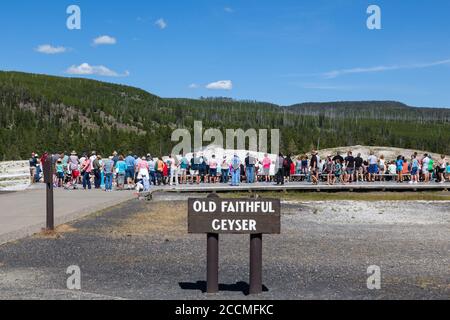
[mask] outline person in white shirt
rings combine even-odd
[[[168,167],[170,171],[170,176],[169,185],[172,186],[173,184],[178,185],[178,160],[171,155],[170,155],[166,162]]]
[[[430,158],[429,158],[428,154],[424,154],[424,156],[422,160],[422,171],[424,182],[429,182],[430,178],[429,167]]]
[[[378,173],[378,158],[375,156],[373,151],[371,151],[369,156],[368,159],[369,168],[368,169],[368,181],[370,182],[374,182],[375,180],[375,178]]]

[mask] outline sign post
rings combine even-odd
[[[219,234],[209,233],[207,235],[207,293],[217,293],[219,290],[218,276],[219,264]]]
[[[188,200],[188,232],[191,233],[207,234],[207,293],[217,293],[218,289],[219,234],[250,234],[250,294],[258,294],[262,292],[262,234],[280,234],[281,226],[281,207],[280,200],[270,199],[221,199],[215,195],[211,195],[206,198]]]
[[[44,182],[46,185],[46,231],[54,231],[54,208],[53,185],[53,172],[52,157],[48,155],[44,163],[43,174],[44,172]]]
[[[249,294],[258,294],[262,293],[262,234],[251,234],[250,237],[250,269]]]

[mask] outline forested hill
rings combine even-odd
[[[136,88],[84,79],[67,78],[11,72],[0,72],[0,160],[26,159],[32,151],[69,151],[74,149],[80,152],[94,150],[107,155],[113,150],[124,152],[131,150],[138,154],[150,152],[156,155],[169,153],[174,143],[169,140],[175,128],[192,129],[194,121],[203,121],[203,128],[233,129],[272,129],[277,128],[281,129],[283,151],[291,153],[301,153],[317,147],[324,148],[348,145],[376,145],[428,150],[450,154],[450,109],[432,109],[412,108],[396,102],[340,102],[321,104],[303,104],[285,107],[272,104],[253,101],[235,101],[227,98],[191,99],[165,99]]]
[[[361,102],[341,102],[319,103],[306,103],[298,104],[287,107],[290,110],[296,113],[304,115],[324,115],[328,117],[343,117],[366,118],[388,120],[407,120],[421,122],[431,121],[444,122],[450,122],[450,109],[440,108],[423,108],[411,107],[399,102],[391,101],[363,101]]]

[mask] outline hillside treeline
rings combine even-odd
[[[150,152],[155,155],[168,154],[174,145],[170,140],[173,130],[179,128],[192,130],[194,121],[203,121],[203,128],[234,129],[281,129],[281,150],[286,153],[302,153],[318,147],[323,148],[360,144],[409,148],[450,154],[450,110],[413,108],[394,102],[347,102],[323,104],[307,104],[284,107],[272,104],[253,101],[236,101],[228,99],[164,99],[136,88],[84,79],[67,78],[11,72],[0,72],[0,160],[26,159],[32,151],[42,152],[46,150],[54,152],[75,150],[79,152],[95,150],[105,155],[117,150],[124,153],[130,151],[140,154]]]

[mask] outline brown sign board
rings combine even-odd
[[[188,200],[188,232],[195,234],[207,233],[226,234],[280,234],[281,228],[281,204],[279,199],[231,199],[209,198],[192,198]]]

